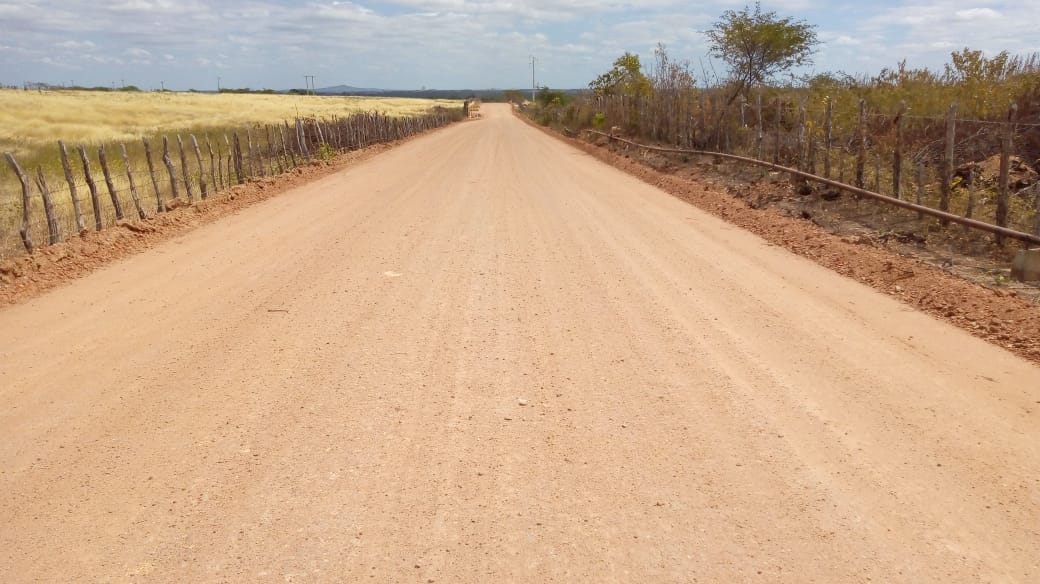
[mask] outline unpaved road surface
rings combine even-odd
[[[486,107],[484,120],[454,126],[230,216],[22,304],[0,310],[0,577],[5,582],[866,582],[1040,582],[1040,368],[698,211],[521,123],[504,108]]]

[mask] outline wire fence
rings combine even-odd
[[[231,187],[259,177],[274,176],[342,152],[398,140],[461,120],[461,110],[438,108],[428,114],[404,119],[377,112],[359,113],[345,117],[296,119],[279,125],[256,124],[229,132],[164,136],[159,144],[144,138],[140,142],[71,147],[59,140],[53,160],[40,162],[33,168],[22,168],[12,153],[4,153],[5,164],[0,165],[0,258],[23,254],[89,231],[99,231],[125,220],[145,219],[181,205],[207,199]]]
[[[731,103],[702,94],[680,93],[654,96],[587,95],[554,113],[559,123],[598,128],[655,144],[738,155],[792,168],[855,187],[1022,232],[1040,235],[1040,179],[1033,156],[1040,156],[1040,123],[1017,119],[1017,107],[1012,105],[1001,119],[968,119],[958,116],[956,104],[951,104],[944,115],[910,114],[904,104],[886,112],[861,100],[823,100],[811,102],[802,97],[758,95]]]

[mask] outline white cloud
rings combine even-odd
[[[72,50],[76,51],[93,49],[97,45],[93,42],[88,40],[82,41],[67,40],[65,41],[58,42],[54,45],[59,48]]]
[[[540,58],[539,80],[554,86],[583,86],[624,51],[638,52],[648,62],[658,41],[666,44],[672,57],[697,62],[708,53],[703,32],[725,9],[742,9],[743,0],[708,0],[696,4],[679,0],[361,0],[223,0],[218,3],[199,0],[113,0],[107,4],[77,0],[29,0],[17,3],[0,1],[0,23],[5,47],[0,49],[0,82],[18,82],[52,74],[60,80],[59,67],[81,67],[100,84],[117,77],[147,88],[164,79],[168,87],[210,86],[214,68],[222,71],[225,85],[286,88],[302,84],[302,72],[320,72],[325,83],[393,87],[523,86],[529,82],[528,54]],[[817,56],[817,69],[873,72],[907,57],[912,66],[941,64],[953,47],[968,46],[988,51],[1027,51],[1038,43],[1032,20],[1022,16],[1040,13],[1040,0],[963,0],[850,2],[846,5],[823,4],[822,0],[773,0],[763,8],[818,23],[823,49]]]
[[[960,20],[993,20],[1001,18],[1001,14],[993,9],[987,8],[971,8],[969,9],[959,10],[954,13],[955,17]]]

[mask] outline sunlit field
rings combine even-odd
[[[302,116],[341,116],[360,111],[377,111],[398,116],[420,115],[436,105],[459,107],[455,101],[402,98],[190,93],[154,92],[42,91],[0,90],[0,151],[12,151],[20,158],[34,159],[40,147],[51,148],[59,138],[71,144],[97,144],[130,141],[157,134],[225,128],[257,123],[271,123]]]
[[[242,148],[248,155],[253,149],[279,152],[294,147],[295,118],[346,118],[352,114],[379,112],[385,116],[402,117],[423,116],[438,106],[461,113],[462,101],[401,98],[149,92],[47,91],[0,90],[0,152],[12,152],[29,179],[31,192],[29,230],[37,244],[44,241],[47,230],[37,175],[41,173],[54,197],[54,205],[62,223],[62,234],[75,233],[71,220],[71,191],[62,168],[57,141],[62,139],[67,145],[72,173],[77,186],[76,198],[85,209],[89,190],[77,145],[84,145],[103,202],[106,226],[112,223],[111,211],[104,199],[112,190],[125,199],[131,191],[127,172],[135,173],[141,192],[158,191],[167,200],[171,195],[170,177],[163,162],[163,138],[170,140],[170,158],[176,169],[173,180],[190,181],[198,190],[205,174],[212,186],[214,162],[220,162],[229,178],[231,137],[242,140]],[[18,232],[22,217],[21,183],[5,161],[0,160],[0,259],[21,249]],[[149,140],[158,177],[155,181],[141,139]],[[111,174],[104,177],[98,147],[106,147]],[[283,163],[263,172],[267,173],[284,171]],[[201,149],[195,152],[193,139],[197,139]],[[128,157],[121,157],[124,146]]]

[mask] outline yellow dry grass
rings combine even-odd
[[[217,94],[156,92],[34,91],[0,90],[0,150],[30,156],[41,147],[51,147],[59,138],[71,144],[94,144],[130,141],[146,136],[181,130],[203,131],[210,128],[223,128],[277,122],[299,116],[342,116],[360,111],[380,111],[391,115],[406,116],[424,113],[436,105],[459,107],[461,103],[455,101],[402,98],[238,94]]]

